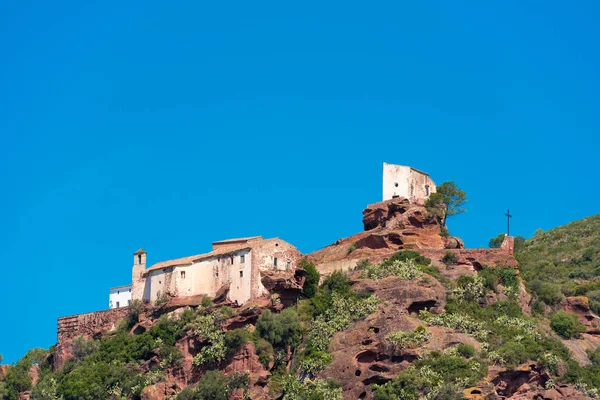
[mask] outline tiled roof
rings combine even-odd
[[[216,241],[211,244],[225,244],[235,242],[244,241],[248,241],[258,239],[263,239],[262,236],[253,236],[251,237],[235,238],[217,241]]]
[[[155,264],[149,268],[144,271],[144,274],[152,271],[160,269],[174,266],[185,265],[191,265],[193,262],[212,257],[222,255],[224,255],[242,250],[251,248],[251,245],[247,243],[242,243],[238,245],[224,246],[222,247],[207,253],[190,256],[171,260],[163,261]]]
[[[116,290],[124,289],[128,289],[131,288],[131,285],[122,285],[124,286],[119,286],[111,288],[109,288],[109,291]]]

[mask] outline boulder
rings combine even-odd
[[[165,382],[161,382],[154,385],[148,386],[143,389],[140,395],[141,400],[166,400],[167,396],[166,391],[167,393]]]

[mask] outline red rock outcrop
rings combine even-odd
[[[512,253],[510,237],[500,249],[465,249],[462,240],[456,237],[441,237],[442,219],[429,211],[422,205],[412,203],[406,198],[397,198],[369,205],[363,212],[364,231],[347,238],[339,239],[335,243],[308,255],[308,260],[316,264],[322,274],[326,275],[337,269],[346,270],[353,268],[359,260],[366,259],[372,262],[378,262],[399,250],[406,249],[415,250],[432,260],[435,265],[444,269],[443,273],[452,278],[467,274],[473,274],[484,266],[495,267],[500,265],[505,266],[516,267],[517,263]],[[458,256],[458,262],[447,268],[441,261],[448,250]]]
[[[462,342],[478,345],[476,341],[469,336],[441,327],[426,328],[433,334],[432,340],[420,349],[410,349],[395,353],[385,339],[388,334],[397,331],[411,331],[421,324],[416,315],[420,310],[427,309],[434,313],[441,312],[445,305],[445,289],[438,281],[432,278],[410,281],[394,277],[390,277],[377,281],[365,279],[352,281],[353,289],[374,292],[381,300],[377,311],[348,329],[334,335],[328,351],[334,356],[334,360],[319,376],[334,379],[342,386],[344,398],[371,398],[370,384],[382,384],[390,380],[400,371],[405,368],[423,352],[432,349],[441,349]]]
[[[576,315],[580,323],[582,323],[586,328],[585,333],[596,335],[600,334],[600,318],[590,310],[589,303],[589,299],[585,296],[574,296],[565,298],[565,303],[563,307],[566,312]]]

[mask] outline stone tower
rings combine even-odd
[[[141,248],[134,253],[134,264],[132,270],[132,300],[142,300],[144,292],[145,284],[145,278],[143,277],[143,273],[146,268],[146,259],[147,253]]]

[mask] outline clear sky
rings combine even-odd
[[[600,34],[598,1],[531,1],[291,2],[107,1],[38,2],[5,0],[0,3],[0,286],[4,305],[0,309],[0,352],[8,363],[15,361],[33,346],[47,347],[56,342],[56,317],[108,308],[108,287],[129,284],[134,250],[146,248],[149,263],[208,251],[213,240],[250,235],[279,236],[307,253],[362,230],[362,208],[381,199],[381,162],[409,165],[427,171],[438,184],[451,179],[468,193],[468,213],[449,220],[449,229],[470,247],[486,246],[489,238],[505,230],[507,207],[513,214],[513,233],[530,237],[537,228],[547,229],[600,212],[598,182]]]

